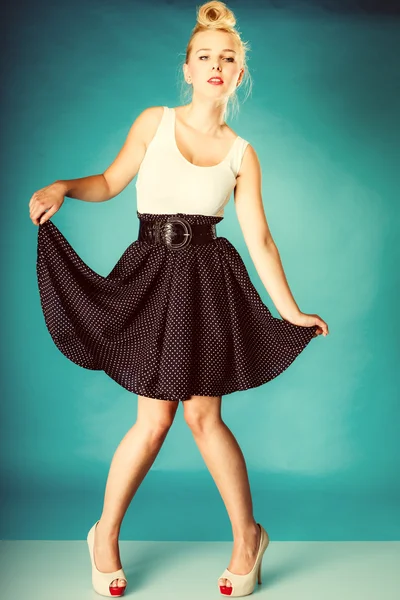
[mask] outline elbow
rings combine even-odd
[[[247,244],[249,248],[252,252],[256,253],[268,251],[269,252],[278,252],[278,249],[271,235],[269,234],[260,237],[252,238]]]
[[[104,173],[102,173],[104,189],[103,197],[103,201],[107,201],[115,197],[118,193],[118,192],[112,189],[109,181]]]
[[[250,256],[252,259],[255,265],[263,264],[267,256],[275,259],[279,257],[279,253],[278,249],[273,240],[269,238],[264,240],[264,238],[260,240],[251,240],[251,242],[247,244]]]

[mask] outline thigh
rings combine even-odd
[[[179,405],[179,401],[172,401],[156,399],[138,395],[137,420],[144,423],[156,426],[167,426],[171,425],[174,419],[177,409]]]

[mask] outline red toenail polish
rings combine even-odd
[[[124,594],[125,590],[125,585],[124,587],[120,587],[116,586],[118,587],[110,587],[110,592],[112,596],[121,596]]]
[[[219,586],[220,588],[221,593],[225,595],[231,595],[232,591],[232,587],[223,586]]]

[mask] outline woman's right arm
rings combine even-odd
[[[130,129],[124,144],[113,162],[103,173],[70,180],[59,180],[35,192],[29,201],[30,217],[33,223],[37,225],[42,224],[58,211],[64,201],[64,197],[73,198],[89,202],[101,202],[109,200],[119,194],[130,182],[134,178],[138,171],[147,149],[149,135],[155,130],[160,120],[164,107],[156,106],[145,109],[136,119]]]

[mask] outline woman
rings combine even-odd
[[[220,416],[222,395],[262,385],[284,371],[315,336],[328,334],[328,326],[318,315],[301,313],[288,287],[277,249],[268,227],[261,198],[261,173],[255,149],[224,123],[225,112],[246,72],[246,46],[235,29],[235,15],[221,2],[208,2],[199,8],[197,22],[190,39],[183,68],[185,80],[192,88],[191,103],[175,108],[149,107],[136,119],[118,156],[104,174],[66,181],[57,181],[34,194],[29,203],[31,220],[39,226],[37,271],[41,302],[48,329],[57,347],[71,360],[84,368],[102,370],[126,389],[138,394],[138,419],[121,442],[113,458],[107,482],[102,515],[88,533],[93,586],[100,595],[123,595],[127,582],[120,560],[118,540],[122,520],[134,495],[154,461],[171,426],[180,401],[184,407],[184,415],[224,501],[232,526],[234,542],[231,560],[218,582],[221,595],[244,596],[254,591],[256,577],[261,584],[261,561],[269,540],[267,532],[255,521],[245,460],[235,438]],[[65,196],[92,202],[107,201],[120,193],[137,174],[139,238],[129,246],[107,277],[102,277],[85,264],[49,218],[61,207]],[[282,319],[273,317],[253,286],[240,256],[228,239],[217,235],[216,227],[233,190],[237,215],[252,259]]]

